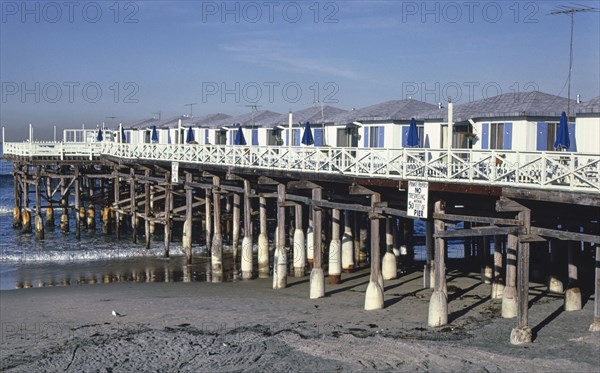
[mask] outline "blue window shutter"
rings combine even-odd
[[[252,145],[257,145],[259,144],[258,137],[258,129],[252,129]]]
[[[569,135],[570,145],[568,151],[573,152],[577,151],[576,141],[575,134],[576,127],[575,123],[569,123],[568,127],[569,129]]]
[[[322,146],[323,144],[323,129],[321,128],[315,128],[314,131],[314,145],[317,146]]]
[[[384,126],[380,126],[378,129],[378,147],[384,148],[384,132],[385,128]]]
[[[488,149],[489,147],[489,123],[483,123],[482,126],[482,134],[481,138],[482,146],[481,144],[482,149]]]
[[[402,142],[402,147],[405,148],[407,147],[408,134],[409,126],[401,126]]]
[[[504,136],[503,141],[505,151],[506,150],[511,150],[512,148],[512,122],[505,122],[504,125]]]
[[[363,127],[364,133],[364,148],[368,148],[369,146],[369,131],[368,127]]]
[[[208,144],[209,142],[209,130],[207,129],[205,129],[205,144]]]
[[[301,141],[300,133],[300,129],[295,129],[295,138],[294,145],[296,146],[300,146],[300,139]]]
[[[547,123],[545,122],[538,122],[537,125],[537,131],[536,150],[539,151],[544,151],[549,150],[546,148],[547,144]]]

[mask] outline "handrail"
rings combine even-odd
[[[550,190],[590,192],[600,193],[600,155],[587,153],[517,151],[505,150],[441,149],[409,148],[393,149],[379,148],[247,146],[180,144],[127,144],[111,142],[85,143],[58,142],[4,143],[4,155],[29,158],[64,160],[78,159],[93,160],[108,156],[125,159],[140,159],[260,169],[295,171],[302,173],[340,175],[359,177],[381,177],[400,180],[416,180],[455,183],[532,188]]]

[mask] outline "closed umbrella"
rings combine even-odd
[[[419,138],[418,131],[416,123],[416,120],[412,117],[408,131],[407,142],[407,147],[417,147],[420,145],[419,142]]]
[[[555,150],[567,150],[570,146],[570,141],[568,129],[568,122],[567,117],[565,112],[562,112],[559,124],[558,123],[556,138],[554,145]]]
[[[158,143],[159,139],[158,138],[158,134],[156,126],[154,125],[152,129],[151,140],[154,143]]]
[[[103,135],[102,130],[100,127],[98,130],[97,141],[103,141]]]
[[[306,122],[304,133],[302,138],[301,143],[308,146],[314,144],[314,140],[310,124],[309,122]]]
[[[193,130],[191,127],[189,128],[188,129],[186,141],[188,143],[194,142],[195,140]]]
[[[121,142],[124,143],[127,141],[126,135],[124,130],[122,126],[121,129]]]
[[[240,126],[237,130],[236,135],[234,141],[234,145],[247,145],[243,132],[241,127]]]

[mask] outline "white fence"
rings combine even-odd
[[[367,178],[371,177],[404,180],[414,180],[499,186],[506,186],[554,190],[590,192],[600,193],[600,155],[562,152],[528,152],[493,150],[455,149],[451,151],[440,149],[404,148],[406,149],[306,147],[244,146],[174,144],[125,144],[109,142],[95,143],[5,143],[4,154],[21,157],[62,160],[77,159],[98,159],[105,155],[126,159],[140,159],[170,162],[174,161],[199,164],[270,170],[295,171],[302,173],[340,175]]]

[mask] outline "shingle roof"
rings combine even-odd
[[[467,103],[454,105],[453,114],[453,121],[458,122],[476,118],[497,117],[549,116],[560,117],[561,113],[567,110],[568,99],[563,97],[549,94],[537,91],[534,92],[508,93]],[[417,119],[439,119],[447,121],[447,108],[437,109],[425,113],[421,114]],[[577,105],[575,100],[571,100],[570,104],[571,110],[576,109]]]
[[[233,127],[234,125],[249,126],[262,126],[267,123],[269,123],[273,119],[281,115],[280,113],[276,113],[268,110],[262,110],[260,111],[256,111],[236,116],[218,120],[208,122],[203,126],[206,127],[215,128],[224,126],[229,127]]]
[[[422,113],[430,111],[437,107],[436,105],[412,99],[406,99],[404,100],[396,100],[388,101],[337,115],[331,118],[331,122],[338,124],[346,124],[358,121],[372,121],[395,120],[409,120],[413,117],[415,117]]]
[[[318,106],[313,106],[300,110],[292,112],[293,116],[293,124],[310,122],[312,124],[325,123],[329,122],[329,119],[333,117],[347,112],[347,110],[327,105],[322,107]],[[270,122],[264,124],[264,127],[272,128],[279,125],[283,125],[287,126],[289,122],[289,114],[281,114],[280,116],[276,117]]]
[[[600,96],[591,99],[579,105],[578,108],[577,113],[600,113]]]

